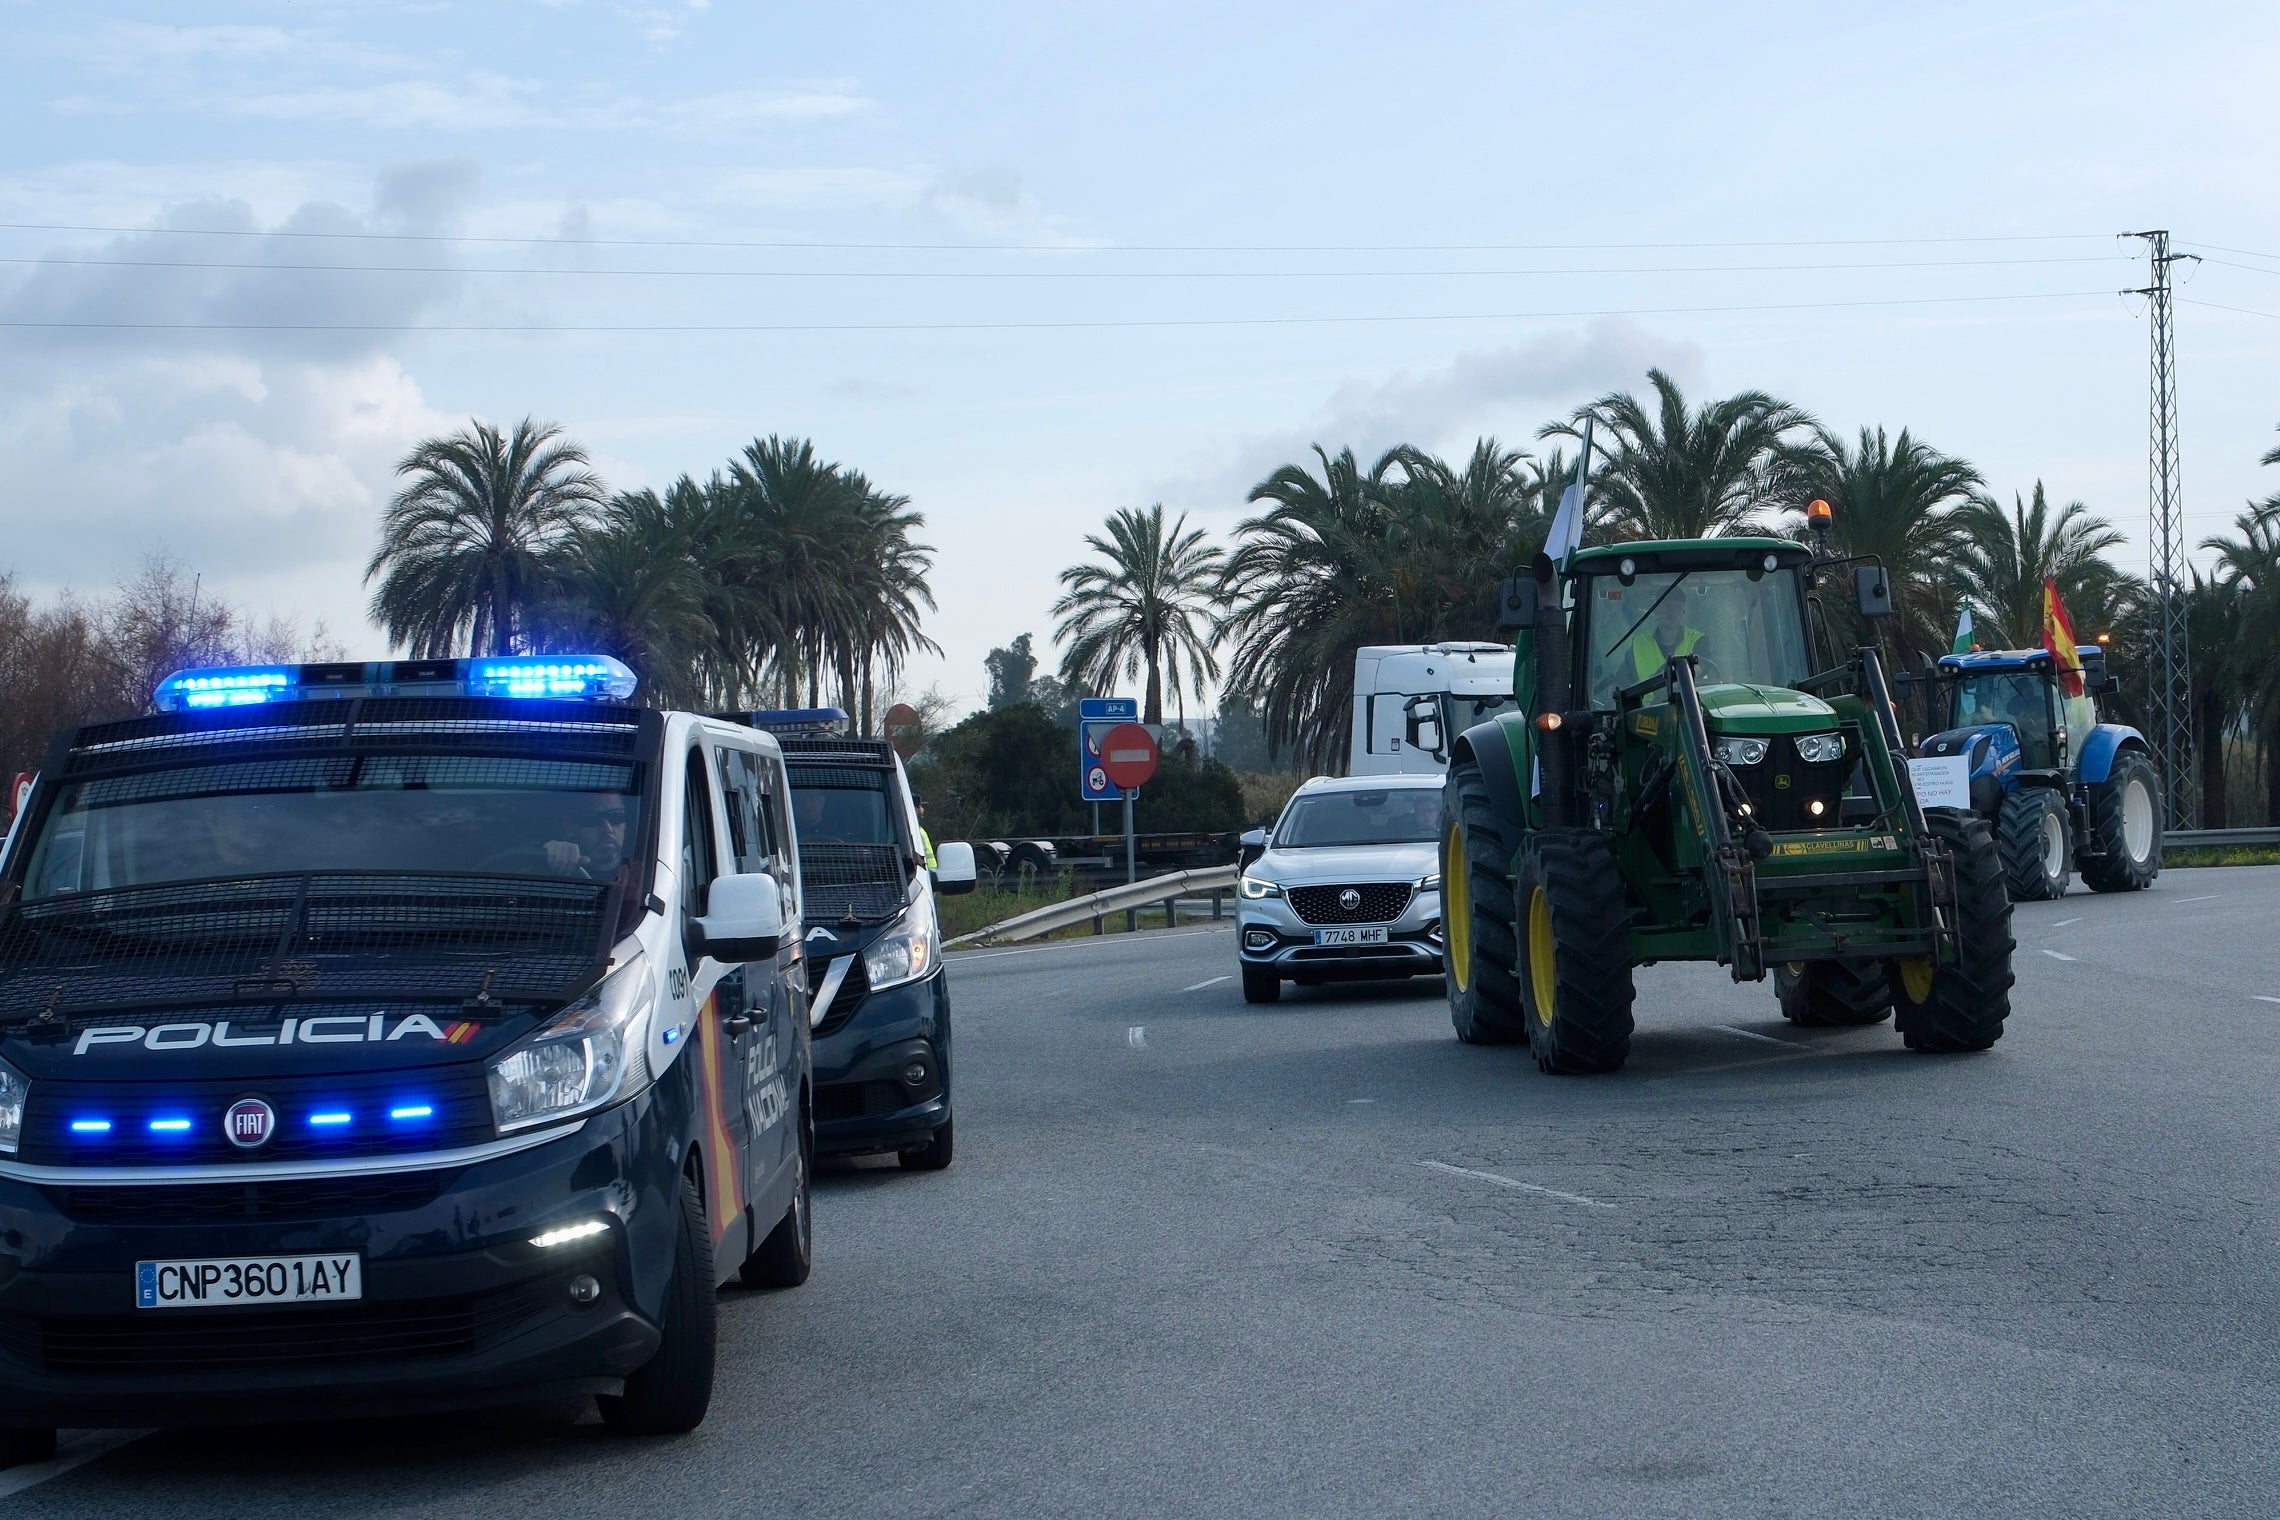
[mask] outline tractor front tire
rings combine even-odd
[[[1628,908],[1612,843],[1605,834],[1584,829],[1536,832],[1523,852],[1516,879],[1522,982],[1532,1052],[1541,1071],[1554,1074],[1612,1073],[1625,1062],[1633,1026],[1634,985]]]
[[[1517,975],[1518,949],[1514,936],[1515,906],[1509,872],[1513,847],[1507,821],[1500,819],[1477,760],[1467,756],[1452,763],[1443,792],[1441,857],[1444,973],[1452,1024],[1461,1043],[1488,1045],[1519,1043],[1529,1038]]]
[[[1949,1053],[1985,1050],[2001,1038],[2009,1011],[2009,991],[2013,985],[2011,903],[2005,888],[1999,851],[1985,822],[1973,815],[1937,810],[1926,816],[1930,832],[1948,844],[1954,863],[1958,959],[1943,967],[1927,959],[1894,961],[1887,970],[1898,1028],[1909,1050]]]
[[[1892,1013],[1892,993],[1884,964],[1872,961],[1820,961],[1782,964],[1775,969],[1775,985],[1783,1018],[1802,1027],[1835,1027],[1868,1025],[1882,1021]]]
[[[2136,891],[2148,887],[2161,870],[2163,823],[2160,795],[2151,762],[2143,752],[2132,747],[2117,753],[2106,782],[2088,788],[2087,826],[2100,852],[2081,856],[2080,867],[2085,884],[2100,892]]]
[[[2063,797],[2054,789],[2042,786],[2021,786],[2010,793],[2002,803],[1996,833],[2008,893],[2013,902],[2051,900],[2064,896],[2070,879],[2067,810]]]

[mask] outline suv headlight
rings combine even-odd
[[[18,1149],[29,1088],[28,1079],[4,1062],[0,1062],[0,1153],[15,1154]]]
[[[868,988],[874,992],[917,980],[928,974],[938,960],[937,927],[928,898],[912,904],[892,926],[862,952]]]
[[[1827,763],[1842,759],[1846,751],[1845,739],[1839,731],[1797,736],[1794,741],[1799,756],[1808,763]]]
[[[1754,765],[1763,761],[1769,751],[1769,741],[1762,738],[1722,737],[1713,741],[1713,752],[1716,759],[1731,765]]]
[[[1419,893],[1432,892],[1438,892],[1442,884],[1442,876],[1437,872],[1423,876],[1415,883],[1414,890]]]
[[[502,1133],[587,1112],[640,1092],[651,1080],[645,1053],[649,1022],[658,994],[646,953],[636,949],[630,959],[541,1028],[490,1064],[488,1082],[497,1127]]]
[[[1286,893],[1279,883],[1245,874],[1240,876],[1237,883],[1238,896],[1243,899],[1254,900],[1283,897]]]

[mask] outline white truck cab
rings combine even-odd
[[[1513,701],[1515,656],[1510,646],[1483,642],[1447,642],[1430,645],[1365,646],[1357,650],[1348,774],[1359,775],[1441,772],[1447,741]],[[1443,747],[1421,749],[1408,743],[1410,704],[1418,699],[1438,724]]]

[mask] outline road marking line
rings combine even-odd
[[[1371,1098],[1356,1098],[1347,1100],[1348,1105],[1362,1105],[1375,1104],[1378,1100]],[[2274,1001],[2280,1001],[2279,998]]]
[[[2223,894],[2210,894],[2175,900],[2172,905],[2182,905],[2204,901],[2216,900]]]
[[[1128,1045],[1134,1049],[1142,1049],[1146,1047],[1145,1026],[1129,1026],[1127,1035]]]
[[[2269,996],[2265,995],[2252,995],[2254,1000],[2280,1004],[2280,997]]]
[[[1767,1035],[1724,1024],[1717,1024],[1709,1027],[1740,1037],[1772,1044],[1790,1049],[1800,1049],[1798,1043],[1781,1038]]]
[[[2079,917],[2056,922],[2050,926],[2055,929],[2068,927],[2083,920]]]
[[[1461,1167],[1438,1161],[1426,1160],[1419,1162],[1420,1166],[1450,1174],[1484,1181],[1507,1188],[1551,1197],[1581,1205],[1602,1209],[1615,1209],[1617,1205],[1576,1194],[1521,1181],[1490,1172]]]
[[[2045,948],[2039,952],[2058,961],[2073,963],[2077,961],[2076,957]]]
[[[47,1462],[31,1464],[0,1472],[0,1496],[14,1495],[69,1472],[82,1465],[143,1437],[150,1432],[138,1429],[89,1431],[59,1444],[58,1455]]]
[[[1205,989],[1233,979],[1231,973],[1211,978],[1184,988],[1182,992],[1191,992]]]

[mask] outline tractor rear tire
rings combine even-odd
[[[1946,1053],[1986,1050],[2002,1037],[2013,983],[2012,905],[2004,887],[2000,854],[1985,822],[1973,815],[1936,810],[1926,815],[1929,831],[1948,843],[1954,862],[1958,955],[1954,965],[1938,966],[1928,960],[1896,961],[1887,968],[1898,1028],[1909,1050]]]
[[[2044,786],[2021,786],[2009,794],[2002,803],[1996,832],[2008,893],[2013,902],[2051,900],[2064,896],[2070,879],[2067,805],[2058,791]]]
[[[1487,1045],[1515,1044],[1529,1038],[1518,979],[1514,897],[1509,875],[1513,844],[1476,760],[1467,756],[1452,763],[1443,791],[1441,858],[1445,988],[1454,1029],[1461,1043]]]
[[[2141,750],[2125,749],[2116,754],[2107,782],[2088,787],[2087,826],[2101,853],[2083,855],[2079,863],[2084,883],[2099,892],[2137,891],[2148,887],[2161,870],[2163,821],[2160,793],[2150,761]]]
[[[1554,1074],[1610,1073],[1624,1064],[1633,1028],[1633,971],[1628,908],[1612,841],[1597,830],[1557,830],[1536,832],[1523,852],[1516,880],[1517,935],[1522,946],[1522,983],[1532,1050],[1540,1070]]]
[[[1783,964],[1775,969],[1775,983],[1783,1018],[1802,1027],[1836,1027],[1868,1025],[1880,1022],[1892,1013],[1892,993],[1884,964],[1872,961],[1822,961]]]

